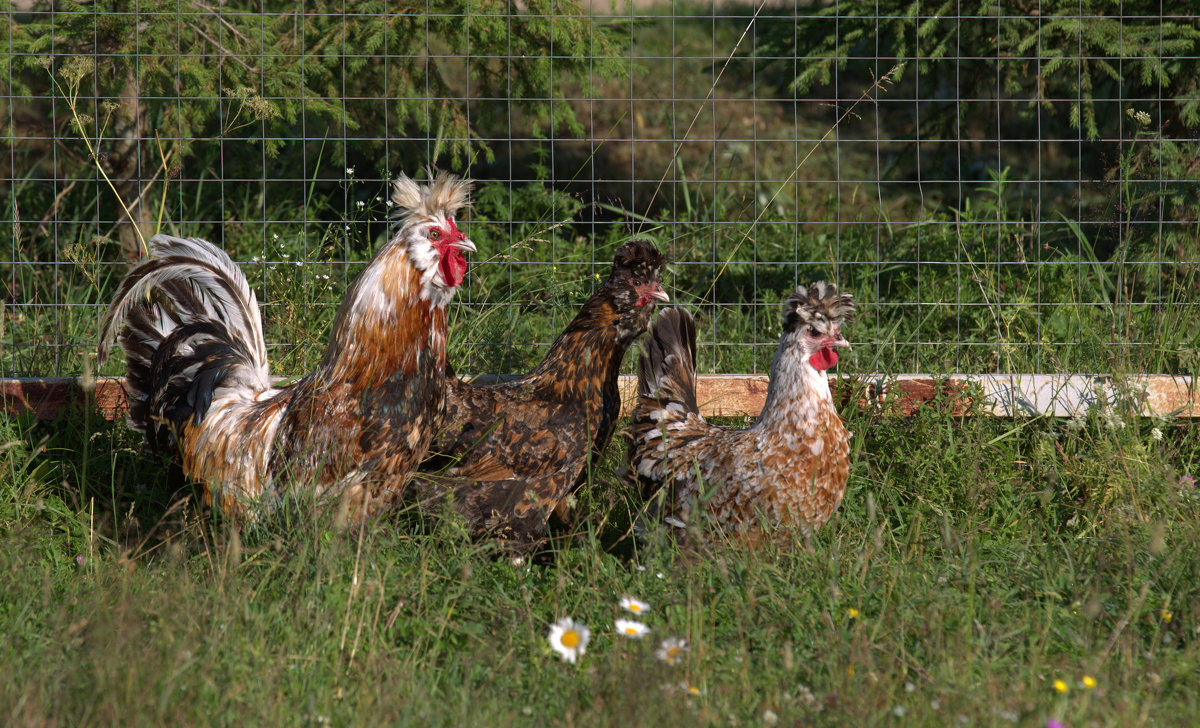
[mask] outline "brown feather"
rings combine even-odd
[[[620,408],[618,377],[626,348],[644,330],[653,312],[653,296],[662,295],[659,280],[665,259],[649,242],[634,240],[618,248],[610,276],[550,347],[549,352],[534,370],[520,379],[485,387],[450,378],[445,423],[421,466],[424,493],[449,495],[472,528],[523,543],[535,543],[546,536],[548,514],[565,506],[566,500],[610,440]]]

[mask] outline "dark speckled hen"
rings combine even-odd
[[[423,499],[435,502],[447,496],[476,533],[486,532],[515,546],[537,545],[547,536],[549,513],[566,516],[566,501],[610,440],[621,408],[617,381],[624,354],[633,340],[645,331],[657,301],[669,300],[659,283],[664,257],[650,242],[635,240],[623,244],[616,252],[610,276],[555,341],[541,364],[520,379],[483,387],[451,378],[444,424],[415,480]]]

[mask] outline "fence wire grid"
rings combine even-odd
[[[121,277],[155,231],[204,237],[225,248],[247,273],[263,308],[274,374],[300,374],[320,358],[333,314],[347,285],[386,236],[389,182],[401,171],[419,177],[432,165],[479,181],[465,229],[480,249],[453,309],[451,358],[460,372],[517,372],[534,363],[605,275],[616,245],[634,235],[652,239],[674,260],[664,282],[673,302],[697,313],[703,371],[765,373],[778,340],[781,302],[796,283],[828,279],[853,292],[861,305],[842,370],[869,372],[1194,372],[1200,364],[1200,186],[1200,22],[1159,2],[767,2],[378,2],[120,2],[86,5],[24,0],[2,3],[0,118],[6,146],[0,158],[4,261],[0,375],[73,375],[89,370],[101,318]]]

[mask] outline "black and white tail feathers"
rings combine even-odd
[[[249,397],[270,388],[265,341],[257,301],[240,269],[222,250],[202,239],[158,235],[150,240],[150,256],[127,274],[103,322],[98,353],[100,364],[109,356],[114,336],[126,353],[130,426],[145,433],[149,443],[159,447],[170,447],[179,428],[191,418],[202,421],[217,391],[240,389]]]
[[[642,345],[642,353],[638,361],[638,381],[639,395],[657,401],[663,405],[677,403],[683,406],[686,412],[698,412],[696,396],[696,331],[693,319],[686,310],[679,308],[670,308],[661,311],[651,325],[649,335]]]

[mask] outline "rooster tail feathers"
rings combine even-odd
[[[210,243],[198,238],[183,239],[159,234],[150,240],[151,257],[138,265],[126,276],[102,323],[99,354],[101,363],[108,357],[116,330],[128,323],[130,312],[136,308],[152,309],[153,316],[141,320],[164,335],[176,324],[207,320],[221,321],[233,332],[240,334],[243,342],[250,343],[255,365],[265,368],[267,364],[266,348],[257,301],[242,272],[225,253]],[[144,331],[150,339],[162,339],[150,331]]]
[[[205,240],[157,235],[150,241],[151,257],[133,268],[124,280],[102,324],[98,354],[101,364],[109,355],[114,337],[126,353],[131,425],[144,432],[150,422],[180,426],[190,417],[201,420],[218,388],[237,386],[256,393],[270,388],[265,341],[257,301],[242,272],[224,252]]]
[[[686,310],[679,308],[670,308],[662,311],[651,325],[650,333],[642,347],[642,353],[638,361],[638,381],[639,395],[665,403],[679,403],[689,412],[698,412],[696,397],[696,333],[694,321]]]

